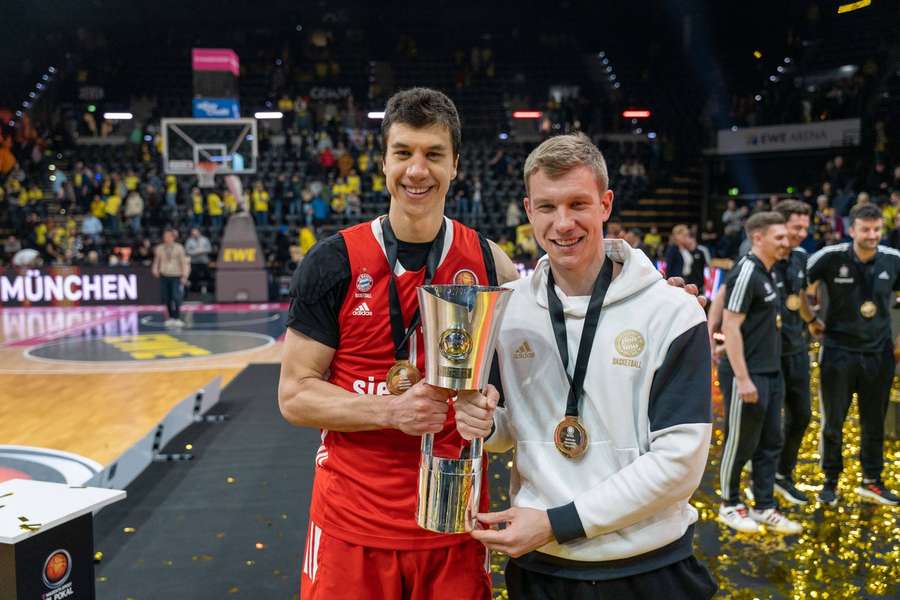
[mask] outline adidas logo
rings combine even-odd
[[[354,316],[371,316],[374,314],[368,306],[366,302],[363,302],[354,309],[351,314]]]
[[[890,278],[889,274],[885,271],[882,271],[878,277],[880,279],[885,280],[889,280]]]
[[[535,354],[527,341],[523,341],[521,345],[514,351],[513,356],[514,359],[519,359],[534,358]]]

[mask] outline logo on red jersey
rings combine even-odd
[[[460,269],[453,275],[453,284],[458,285],[478,285],[478,278],[472,270],[468,269]]]
[[[351,314],[354,316],[372,316],[373,313],[366,302],[363,302],[353,310]]]
[[[358,292],[365,293],[370,291],[373,287],[374,281],[371,275],[366,272],[362,272],[358,277],[356,281],[356,287]]]

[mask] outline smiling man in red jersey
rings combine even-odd
[[[446,391],[419,382],[424,368],[424,350],[415,288],[426,283],[495,285],[518,278],[514,265],[500,249],[473,230],[444,216],[445,196],[457,172],[461,123],[451,99],[436,90],[416,88],[398,93],[389,100],[382,125],[385,179],[391,198],[388,215],[343,230],[316,245],[295,272],[279,389],[279,407],[288,423],[321,429],[301,585],[301,598],[365,598],[370,599],[491,598],[491,583],[486,548],[466,534],[452,536],[419,529],[415,517],[421,434],[435,433],[435,454],[457,457],[463,444]],[[484,394],[468,397],[491,414],[499,396],[491,386]],[[487,510],[487,495],[483,493],[481,510]]]

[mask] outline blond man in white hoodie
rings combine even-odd
[[[581,134],[552,137],[534,150],[525,163],[526,211],[538,241],[547,253],[530,277],[508,284],[514,290],[497,344],[504,403],[493,415],[493,432],[485,444],[490,451],[517,450],[511,477],[511,509],[478,516],[487,528],[471,534],[490,548],[511,555],[505,576],[511,598],[611,597],[686,599],[711,598],[717,587],[707,571],[693,556],[693,528],[698,512],[687,502],[700,482],[705,467],[711,431],[710,353],[704,314],[694,297],[666,284],[645,255],[621,240],[603,240],[603,225],[609,217],[613,198],[602,153]],[[485,434],[490,408],[456,401],[459,431],[470,435]]]

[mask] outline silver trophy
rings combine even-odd
[[[456,285],[430,285],[417,288],[424,337],[425,359],[425,383],[451,390],[482,390],[486,387],[503,314],[510,298],[511,290],[499,287]],[[480,437],[472,440],[467,458],[461,448],[460,457],[438,457],[433,454],[434,434],[426,434],[422,437],[416,520],[421,528],[442,533],[463,533],[472,530],[479,504],[482,466],[483,441]]]

